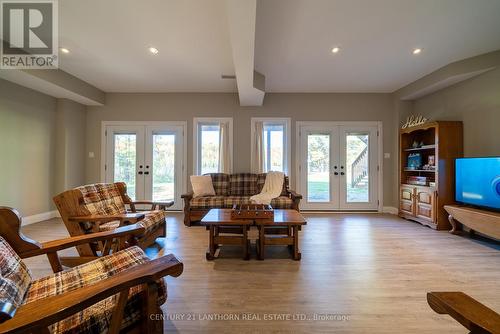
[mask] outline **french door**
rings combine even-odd
[[[378,210],[378,125],[362,125],[355,122],[349,123],[321,122],[297,122],[299,150],[298,155],[298,190],[304,197],[301,205],[302,209],[319,210]]]
[[[184,173],[185,159],[185,140],[184,135],[186,126],[184,122],[160,122],[137,125],[121,124],[106,124],[104,133],[105,139],[105,182],[115,182],[122,181],[126,183],[129,196],[137,200],[174,201],[174,205],[171,209],[182,210],[180,195],[185,191],[185,177]]]

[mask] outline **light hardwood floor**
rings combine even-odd
[[[171,213],[168,219],[168,238],[158,240],[157,247],[150,247],[147,251],[150,257],[174,252],[184,263],[184,272],[179,278],[168,278],[168,300],[164,308],[169,317],[165,322],[167,332],[191,333],[204,332],[238,333],[245,332],[272,332],[401,333],[467,333],[465,329],[446,316],[436,315],[426,303],[426,291],[464,291],[495,310],[500,312],[500,244],[435,231],[418,224],[406,221],[391,215],[373,214],[305,214],[308,221],[300,236],[302,261],[296,262],[289,259],[286,250],[279,247],[268,252],[270,259],[243,261],[238,248],[222,247],[221,258],[211,262],[204,260],[209,234],[203,227],[183,227],[182,214]],[[24,234],[41,241],[50,240],[67,236],[63,223],[58,218],[24,227]],[[263,320],[266,317],[279,314],[302,315],[327,314],[347,315],[349,320]],[[36,277],[50,273],[48,262],[41,257],[26,260]],[[213,315],[240,316],[240,320],[206,320],[206,316]],[[253,318],[260,316],[262,320],[242,320],[243,313]],[[196,320],[186,320],[192,315]]]

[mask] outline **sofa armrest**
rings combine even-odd
[[[185,194],[182,194],[181,197],[182,198],[185,200],[191,200],[193,197],[194,193],[192,191]]]
[[[293,190],[289,190],[290,196],[293,199],[291,200],[297,199],[299,200],[303,198],[301,194],[299,194]]]
[[[6,321],[0,325],[0,333],[17,333],[37,332],[42,329],[73,314],[93,305],[102,300],[117,293],[127,293],[130,288],[137,285],[146,284],[155,284],[157,280],[168,275],[176,277],[182,273],[183,269],[183,264],[174,255],[170,254],[143,264],[138,265],[124,271],[113,276],[93,284],[58,295],[40,299],[33,302],[20,306],[12,319]]]

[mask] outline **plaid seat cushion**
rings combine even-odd
[[[257,184],[257,174],[247,173],[241,173],[237,174],[230,174],[230,196],[250,196],[254,195],[258,193]]]
[[[190,204],[191,208],[197,209],[218,208],[224,208],[224,201],[226,197],[224,196],[202,196],[204,197],[199,197],[191,199]]]
[[[229,186],[230,178],[229,174],[221,173],[211,173],[209,174],[204,174],[206,175],[210,175],[212,179],[212,183],[216,194],[216,196],[225,196],[229,195],[230,188]]]
[[[162,225],[166,223],[166,218],[165,211],[161,210],[156,210],[154,211],[140,212],[145,214],[145,218],[138,223],[146,229],[145,233],[147,233],[154,230]],[[113,230],[119,227],[120,221],[112,221],[99,225],[99,231],[108,231]]]
[[[119,190],[115,184],[109,183],[101,183],[97,184],[87,185],[76,188],[78,190],[82,193],[83,198],[82,209],[89,212],[85,214],[104,215],[108,215],[125,213],[126,209]]]
[[[150,260],[139,247],[131,247],[116,253],[73,268],[68,271],[60,272],[32,282],[27,293],[25,304],[44,298],[60,294],[93,284],[135,266]],[[108,331],[113,310],[119,295],[114,295],[86,309],[50,326],[49,330],[53,333],[104,333]],[[140,319],[142,303],[141,297],[142,285],[131,288],[121,327],[123,329],[135,323]],[[166,287],[162,279],[158,284],[158,305],[162,305],[166,300]]]
[[[248,196],[227,196],[224,201],[225,205],[223,205],[227,208],[232,208],[234,204],[238,204],[236,205],[243,204],[250,204],[250,197]]]
[[[271,204],[272,207],[276,209],[291,209],[293,205],[293,203],[292,199],[286,196],[282,196],[272,199]]]
[[[31,274],[25,264],[6,241],[0,236],[0,304],[12,304],[15,308],[19,307],[24,299],[25,294],[32,280]]]
[[[257,193],[259,193],[262,191],[265,181],[267,173],[262,173],[257,175]],[[281,196],[288,196],[289,183],[289,179],[288,176],[285,175],[283,184],[283,188],[281,194]]]

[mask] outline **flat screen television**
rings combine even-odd
[[[456,201],[465,204],[500,210],[500,157],[485,157],[483,158],[462,158],[456,159],[456,186],[455,197]]]

